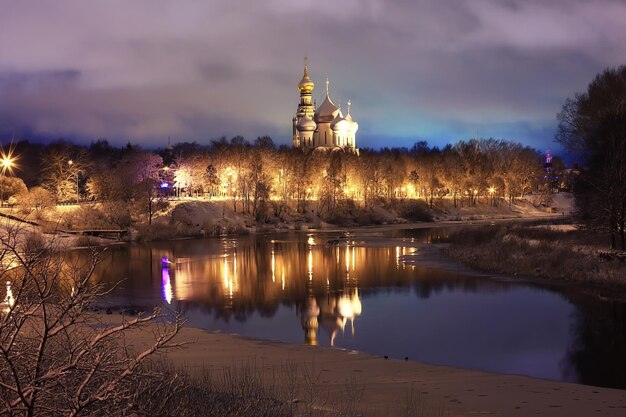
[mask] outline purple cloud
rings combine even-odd
[[[303,55],[310,55],[310,73],[316,83],[315,98],[321,101],[325,76],[330,78],[333,98],[352,99],[354,117],[360,122],[359,134],[369,146],[376,146],[376,137],[395,138],[396,145],[407,145],[418,136],[436,144],[471,137],[478,127],[482,135],[517,139],[542,148],[551,142],[555,116],[566,97],[585,88],[594,75],[606,67],[624,64],[626,5],[618,1],[468,1],[350,0],[339,4],[328,0],[308,1],[170,2],[165,0],[89,2],[63,0],[52,2],[11,2],[4,5],[0,20],[0,141],[17,131],[46,136],[71,136],[91,140],[105,136],[121,143],[130,141],[150,146],[162,146],[170,135],[173,140],[198,140],[240,134],[250,138],[270,133],[277,143],[289,143],[290,120],[298,100],[297,83],[301,75]]]

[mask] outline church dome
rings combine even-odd
[[[343,120],[347,122],[347,127],[350,132],[355,132],[357,131],[359,126],[357,122],[353,120],[352,116],[348,113]]]
[[[329,96],[329,81],[330,80],[326,79],[326,96],[324,100],[320,106],[316,110],[314,115],[314,119],[316,123],[329,123],[333,121],[337,116],[340,111],[338,107],[332,102]]]
[[[321,105],[316,109],[314,116],[316,123],[325,122],[332,122],[339,112],[339,108],[331,101],[328,94],[325,99]]]
[[[351,101],[349,99],[348,101],[348,105],[347,114],[344,119],[345,120],[347,121],[348,125],[348,130],[352,133],[356,133],[359,127],[357,122],[353,120],[352,116],[350,114]]]
[[[304,116],[299,118],[296,128],[299,131],[314,131],[316,128],[316,124],[313,120],[313,119],[306,115]]]
[[[339,111],[335,118],[331,123],[330,128],[335,132],[343,132],[347,130],[349,128],[350,124],[343,116],[340,110]]]
[[[299,89],[301,93],[307,94],[311,94],[314,88],[314,84],[312,80],[309,78],[307,66],[305,64],[303,76],[301,80],[298,85],[298,89]]]

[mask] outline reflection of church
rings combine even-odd
[[[306,344],[313,345],[318,345],[318,330],[321,325],[330,338],[330,346],[334,346],[334,341],[336,336],[339,331],[344,332],[347,322],[350,321],[350,328],[353,336],[355,331],[354,320],[361,315],[362,307],[358,292],[356,288],[348,294],[336,295],[330,295],[323,297],[318,306],[318,301],[313,297],[308,298],[305,305],[303,305],[298,309],[298,313],[304,332]]]
[[[314,149],[340,149],[358,152],[356,145],[356,133],[358,129],[358,123],[354,121],[350,113],[351,102],[348,100],[346,116],[343,115],[340,106],[336,106],[329,97],[329,81],[326,79],[326,96],[321,105],[316,109],[312,97],[314,82],[309,78],[307,66],[305,62],[303,77],[298,85],[300,92],[300,101],[296,114],[292,119],[293,127],[293,146],[297,148]]]

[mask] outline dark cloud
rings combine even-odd
[[[365,146],[377,147],[377,138],[403,146],[417,137],[438,144],[474,136],[477,129],[483,136],[516,139],[544,149],[552,142],[556,114],[565,98],[582,89],[604,67],[624,64],[626,5],[622,1],[518,0],[487,0],[477,1],[347,0],[339,3],[331,0],[206,2],[152,0],[138,1],[79,2],[61,0],[34,5],[28,2],[3,2],[0,26],[0,136],[16,131],[43,136],[73,136],[87,140],[104,137],[158,146],[169,136],[174,140],[198,140],[240,134],[250,138],[270,133],[278,143],[289,143],[290,120],[298,100],[296,85],[301,75],[303,55],[310,55],[309,69],[316,84],[315,96],[318,101],[323,97],[325,76],[330,78],[333,98],[352,99],[354,116],[360,123],[359,136]]]
[[[5,93],[16,91],[27,93],[36,91],[45,90],[67,88],[72,88],[78,82],[80,75],[80,71],[73,69],[68,69],[64,70],[48,70],[32,72],[0,72],[0,91]]]

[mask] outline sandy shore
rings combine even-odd
[[[399,404],[405,403],[407,390],[413,388],[428,408],[444,407],[451,417],[484,415],[495,416],[550,416],[554,417],[589,416],[626,416],[626,391],[550,381],[511,375],[501,375],[383,358],[355,352],[253,339],[190,328],[184,328],[177,339],[193,341],[190,345],[166,354],[167,358],[176,364],[185,366],[192,370],[201,368],[218,370],[254,361],[256,366],[270,371],[278,369],[290,360],[302,366],[313,366],[319,372],[321,386],[335,393],[344,393],[347,381],[354,380],[365,389],[364,400],[371,415],[378,415],[383,411],[389,411],[394,416]],[[325,406],[332,408],[332,401]]]

